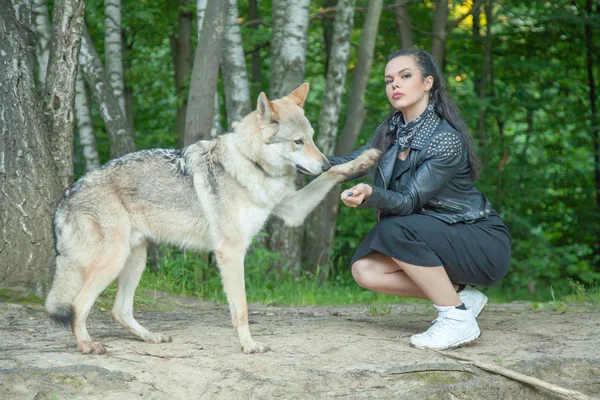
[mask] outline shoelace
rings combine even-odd
[[[448,318],[442,315],[440,315],[433,321],[433,325],[425,332],[422,334],[431,337],[432,337],[438,334],[451,324]]]

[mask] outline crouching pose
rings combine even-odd
[[[410,337],[410,345],[417,348],[448,349],[472,342],[481,335],[476,319],[486,304],[488,297],[471,286],[487,286],[495,284],[506,274],[510,262],[511,240],[509,231],[484,195],[473,186],[479,174],[479,165],[468,130],[448,96],[441,76],[430,54],[419,49],[407,49],[391,54],[385,69],[386,94],[395,112],[379,126],[370,142],[347,157],[331,157],[330,162],[335,165],[351,160],[367,148],[379,149],[383,153],[374,172],[374,185],[361,183],[343,192],[340,198],[349,207],[372,207],[379,213],[379,221],[361,242],[352,260],[352,274],[358,285],[374,291],[391,295],[430,299],[439,313],[438,318],[426,332]]]

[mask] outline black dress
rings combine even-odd
[[[451,224],[433,216],[419,213],[404,215],[388,215],[382,214],[382,218],[361,242],[352,259],[352,263],[375,251],[409,264],[427,267],[444,267],[452,283],[479,286],[490,286],[502,279],[508,270],[511,252],[511,241],[510,232],[498,215],[493,210],[489,216],[471,221],[462,221]],[[411,168],[408,157],[404,160],[396,158],[392,175],[397,189],[410,180]]]
[[[494,213],[488,218],[477,220],[471,223],[461,222],[450,224],[431,216],[423,214],[412,214],[404,216],[386,216],[380,220],[361,242],[353,258],[352,263],[375,251],[409,264],[426,267],[443,266],[452,282],[456,284],[465,284],[477,286],[487,286],[495,284],[506,274],[510,262],[511,246],[510,233],[498,215]]]

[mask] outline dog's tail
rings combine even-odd
[[[70,326],[74,318],[74,311],[72,306],[72,302],[79,292],[83,284],[82,274],[77,266],[69,256],[68,251],[64,253],[59,252],[59,247],[64,247],[58,245],[61,241],[61,231],[64,235],[63,229],[58,229],[57,222],[55,217],[53,229],[57,256],[55,257],[56,266],[54,279],[52,285],[45,302],[45,308],[51,319],[55,322],[64,326]]]
[[[55,322],[64,326],[70,326],[74,318],[74,311],[72,306],[72,302],[81,289],[83,283],[80,272],[73,268],[67,257],[60,255],[56,257],[56,270],[52,286],[48,294],[45,304],[45,308],[51,319]]]

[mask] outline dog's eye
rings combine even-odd
[[[294,140],[294,143],[298,145],[303,145],[304,143],[304,141],[300,139],[298,140]]]

